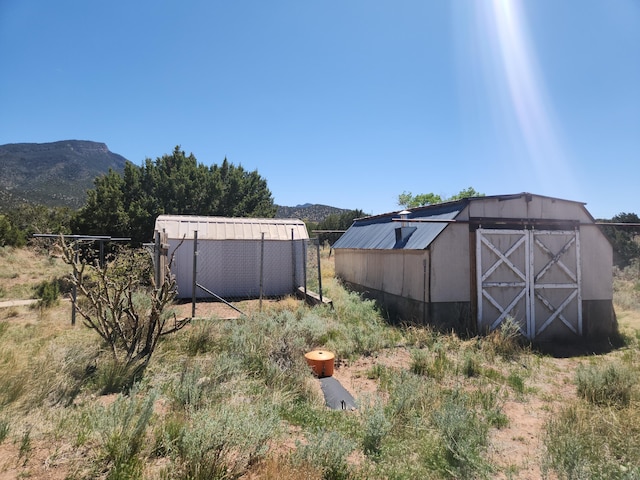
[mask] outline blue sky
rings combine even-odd
[[[360,209],[373,214],[397,210],[397,196],[403,192],[452,195],[470,186],[488,195],[528,192],[585,202],[593,216],[606,219],[620,212],[640,212],[640,0],[200,0],[173,1],[149,0],[0,0],[0,144],[77,139],[99,141],[136,164],[171,152],[177,144],[204,164],[220,163],[224,158],[264,176],[277,204],[291,206],[305,202]]]

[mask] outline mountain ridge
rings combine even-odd
[[[51,207],[69,207],[73,209],[81,208],[86,199],[86,191],[94,187],[93,181],[97,176],[108,173],[109,168],[121,174],[128,160],[121,155],[111,152],[105,143],[85,140],[63,140],[49,143],[13,143],[0,145],[0,212],[9,210],[25,203],[41,204]],[[299,218],[309,222],[320,222],[329,215],[342,213],[347,210],[326,205],[305,203],[290,207],[277,205],[276,218]]]
[[[106,173],[111,169],[121,173],[127,160],[124,156],[111,152],[105,143],[82,140],[65,140],[49,143],[16,143],[0,145],[0,201],[3,208],[13,208],[22,203],[39,203],[51,206],[66,206],[77,209],[85,202],[87,190],[93,188],[93,180],[98,176]]]

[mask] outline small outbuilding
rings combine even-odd
[[[294,293],[298,287],[304,285],[305,265],[308,234],[304,221],[296,219],[208,217],[194,216],[161,215],[156,219],[155,230],[166,235],[169,258],[174,257],[171,269],[176,279],[179,298],[191,298],[195,289],[196,297],[201,298],[213,297],[207,290],[222,298],[231,299],[286,296]],[[194,264],[197,270],[194,276]]]
[[[537,341],[596,339],[616,334],[617,326],[612,299],[612,247],[583,203],[527,193],[477,197],[358,219],[352,225],[334,245],[336,274],[350,288],[378,301],[395,320],[433,324],[440,327],[474,333],[486,333],[498,327],[507,319],[513,319],[527,338]]]

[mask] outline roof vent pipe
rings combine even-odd
[[[402,227],[408,226],[407,225],[406,219],[407,220],[409,215],[411,212],[407,210],[402,210],[404,211],[399,212],[400,219],[402,220]]]

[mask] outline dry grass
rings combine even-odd
[[[632,387],[623,407],[593,404],[576,396],[578,368],[597,371],[604,365],[622,365],[630,372],[640,373],[640,311],[627,302],[634,294],[634,279],[616,279],[616,307],[620,328],[628,342],[625,348],[598,356],[565,358],[545,357],[522,347],[509,331],[497,332],[487,339],[463,339],[424,328],[396,329],[381,322],[369,305],[346,293],[333,279],[333,261],[323,249],[323,284],[336,309],[310,309],[292,296],[278,302],[264,301],[262,314],[256,310],[256,301],[238,304],[250,314],[248,319],[221,320],[220,314],[163,340],[139,387],[141,397],[157,395],[152,416],[142,416],[139,404],[123,396],[100,396],[92,383],[93,370],[101,365],[101,347],[94,334],[80,324],[71,327],[69,302],[44,310],[23,306],[0,309],[0,478],[64,479],[115,478],[175,479],[192,468],[199,436],[223,429],[234,442],[216,446],[228,457],[216,459],[222,465],[238,465],[238,446],[254,437],[254,454],[242,466],[244,480],[264,479],[379,478],[542,478],[569,478],[586,472],[607,474],[631,469],[640,459],[640,434],[634,424],[640,416],[640,391]],[[26,249],[4,250],[0,253],[7,266],[0,274],[1,301],[31,295],[33,284],[66,274],[66,266]],[[356,412],[335,412],[326,410],[316,381],[305,368],[301,353],[316,343],[332,346],[341,353],[334,375],[364,407]],[[599,468],[588,455],[595,450],[608,451],[607,464]],[[197,428],[205,419],[232,418],[243,432],[224,422]],[[137,430],[122,421],[119,411],[129,411]],[[336,441],[343,447],[338,456],[329,455]],[[205,305],[198,305],[199,316],[208,314]],[[264,430],[272,437],[263,449]],[[178,306],[190,312],[191,304]]]

